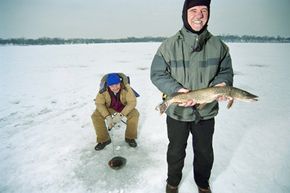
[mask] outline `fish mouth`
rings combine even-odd
[[[241,101],[249,102],[253,102],[258,101],[258,97],[257,96],[252,98],[241,99]]]
[[[258,99],[259,97],[255,95],[254,95],[251,97],[252,101],[258,101]]]
[[[252,100],[257,101],[258,101],[258,97],[257,97]]]

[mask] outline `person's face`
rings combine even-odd
[[[200,31],[204,26],[208,20],[208,10],[207,6],[195,6],[187,10],[187,20],[191,28],[195,31]]]
[[[121,88],[121,84],[119,83],[117,84],[116,84],[109,86],[110,90],[115,93],[115,94],[119,92]]]

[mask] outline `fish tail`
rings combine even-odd
[[[168,106],[168,102],[165,101],[163,102],[156,107],[155,109],[161,113],[159,114],[163,114],[167,109],[169,105]]]

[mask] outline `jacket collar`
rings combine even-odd
[[[210,32],[207,31],[209,30],[205,30],[200,34],[193,33],[185,28],[184,26],[180,31],[179,34],[180,34],[180,38],[182,38],[187,46],[191,47],[193,51],[201,51],[206,42],[211,36]]]

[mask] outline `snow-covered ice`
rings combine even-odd
[[[151,61],[160,43],[122,43],[112,44],[29,46],[0,46],[0,193],[53,193],[161,193],[165,192],[167,166],[166,161],[167,138],[165,120],[154,108],[161,100],[161,94],[152,84],[149,77]],[[231,109],[226,109],[226,104],[221,103],[219,114],[216,118],[216,127],[214,137],[215,160],[210,183],[214,193],[290,193],[290,98],[290,75],[290,44],[279,44],[229,43],[235,74],[234,85],[258,95],[260,100],[255,103],[235,102]],[[132,86],[140,95],[137,107],[140,112],[140,121],[138,133],[138,148],[132,149],[124,141],[124,128],[117,128],[111,132],[113,143],[100,152],[95,152],[95,134],[90,117],[95,108],[93,100],[98,90],[100,78],[108,72],[123,72],[130,76]],[[180,185],[180,193],[197,193],[192,174],[192,147],[188,145],[182,181]],[[120,170],[111,170],[106,163],[116,154],[127,158],[127,165]]]

